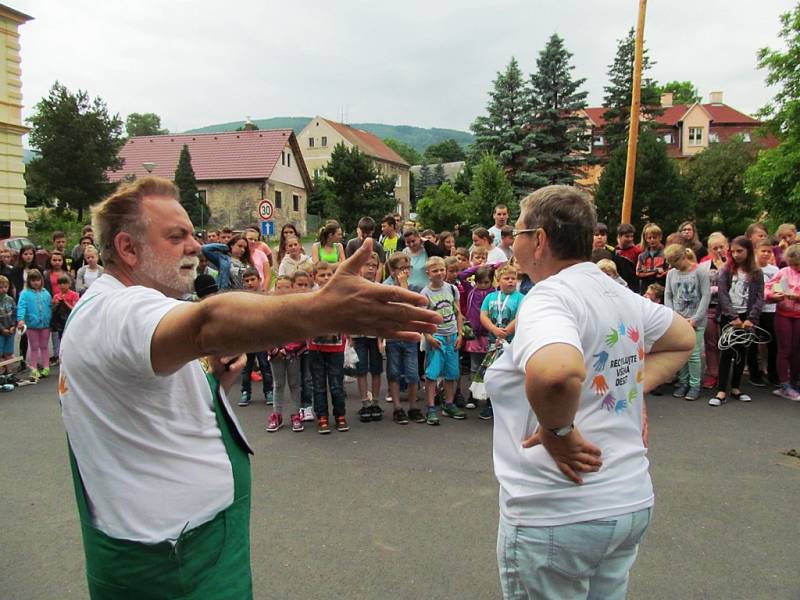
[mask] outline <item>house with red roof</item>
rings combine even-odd
[[[109,180],[115,182],[152,174],[173,180],[182,147],[186,145],[189,150],[199,192],[210,208],[211,215],[206,228],[230,227],[236,230],[258,221],[258,204],[263,199],[270,199],[274,207],[273,219],[277,231],[287,222],[293,223],[302,233],[306,233],[306,210],[308,192],[313,186],[295,135],[291,129],[275,130],[247,130],[239,132],[148,136],[131,137],[120,152],[123,163],[122,169],[109,173]]]
[[[410,213],[410,165],[379,138],[372,133],[316,116],[306,126],[298,135],[299,144],[306,164],[312,176],[323,176],[325,167],[330,160],[332,151],[337,144],[342,143],[348,148],[357,147],[359,151],[370,158],[379,173],[393,177],[395,181],[395,197],[397,201],[397,212],[406,219]]]
[[[778,145],[778,140],[771,135],[763,136],[758,130],[762,122],[723,103],[723,92],[711,92],[709,103],[673,104],[673,93],[662,93],[661,100],[662,114],[655,116],[656,132],[666,145],[669,156],[679,160],[684,160],[708,148],[711,144],[728,142],[734,135],[740,135],[745,142],[751,143],[770,148]],[[603,134],[605,125],[604,115],[605,107],[590,107],[578,112],[584,117],[591,132],[591,154],[601,160],[601,164],[587,171],[587,177],[579,182],[584,185],[596,182],[602,169],[602,159],[608,157],[608,148]]]

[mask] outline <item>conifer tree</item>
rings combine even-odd
[[[506,172],[518,196],[522,196],[532,189],[525,175],[525,171],[528,164],[528,151],[525,146],[525,139],[528,133],[529,103],[530,95],[516,59],[512,58],[504,73],[498,73],[493,85],[493,90],[489,92],[490,100],[487,106],[487,115],[478,117],[471,126],[475,139],[472,149],[478,157],[487,152],[496,156],[500,164]]]
[[[174,182],[179,189],[180,195],[180,202],[188,214],[190,219],[194,225],[202,227],[208,222],[211,215],[210,211],[205,201],[201,200],[198,191],[196,177],[191,162],[191,158],[188,146],[184,144],[181,151],[174,177]]]
[[[438,162],[435,166],[432,179],[433,179],[433,185],[437,187],[444,183],[446,179],[444,167],[442,162]]]
[[[512,210],[518,205],[514,201],[514,191],[503,170],[493,155],[485,153],[481,158],[479,163],[475,166],[472,177],[469,197],[470,211],[469,215],[473,222],[482,225],[491,224],[494,207],[498,204],[507,204]]]
[[[415,192],[416,198],[418,199],[422,198],[427,190],[432,184],[432,174],[429,166],[426,160],[423,159],[420,169],[419,175],[415,182],[416,187]]]
[[[635,32],[632,27],[625,38],[619,40],[616,56],[608,71],[609,83],[604,89],[605,93],[603,106],[607,109],[603,116],[606,123],[604,131],[605,141],[610,153],[619,146],[627,144],[628,126],[630,119],[630,108],[633,85],[633,73],[635,50]],[[650,59],[645,48],[643,54],[640,105],[641,118],[640,125],[644,125],[647,120],[661,113],[659,89],[655,81],[645,76],[646,71],[655,64]]]
[[[553,33],[537,60],[537,72],[531,75],[531,105],[530,130],[524,145],[529,149],[530,154],[524,179],[534,189],[553,184],[574,184],[579,168],[588,161],[587,147],[588,137],[585,133],[584,119],[575,112],[586,107],[587,92],[580,90],[586,79],[573,79],[572,74],[574,67],[571,63],[572,54],[565,48],[563,38]]]

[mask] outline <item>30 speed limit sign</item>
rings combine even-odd
[[[274,209],[273,205],[270,200],[264,199],[260,201],[258,207],[258,211],[260,219],[266,221],[271,219],[273,215]]]

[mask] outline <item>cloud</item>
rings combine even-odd
[[[21,28],[25,117],[57,78],[70,89],[84,89],[104,99],[115,113],[156,112],[169,130],[178,131],[224,121],[275,116],[324,115],[338,119],[344,111],[349,122],[376,122],[465,129],[485,108],[492,81],[515,55],[526,74],[535,69],[536,57],[553,31],[559,33],[574,56],[575,77],[585,77],[590,104],[599,104],[617,42],[636,21],[636,1],[530,0],[439,2],[412,0],[401,3],[299,1],[170,2],[72,1],[19,0],[14,7],[36,18]],[[726,103],[750,113],[769,101],[771,91],[764,87],[764,74],[755,68],[755,53],[760,46],[778,46],[779,14],[792,8],[788,0],[706,0],[701,3],[650,2],[645,34],[651,58],[657,62],[650,75],[660,81],[691,79],[706,98],[711,90],[724,90]]]

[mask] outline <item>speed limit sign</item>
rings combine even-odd
[[[274,210],[273,205],[268,199],[264,199],[260,201],[258,207],[258,211],[260,219],[264,221],[270,220],[272,218]]]

